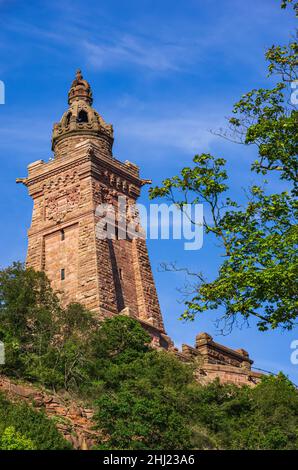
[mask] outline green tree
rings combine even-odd
[[[95,421],[105,437],[96,446],[100,449],[271,449],[298,449],[298,396],[296,387],[281,373],[276,377],[264,376],[260,384],[255,387],[238,387],[234,385],[221,385],[218,380],[204,386],[196,382],[193,374],[195,365],[184,364],[172,353],[146,349],[140,353],[141,342],[137,341],[138,354],[133,356],[123,354],[124,350],[116,346],[114,337],[111,348],[107,345],[107,350],[119,352],[110,356],[110,360],[102,363],[100,389],[94,390],[93,398],[96,408]],[[130,330],[130,337],[138,330],[133,328],[133,322],[126,323],[127,318],[123,317],[123,321]],[[114,318],[108,321],[106,332],[113,328]],[[127,345],[128,349],[136,342],[129,341]],[[117,343],[121,345],[120,334]]]
[[[208,429],[210,438],[219,449],[258,450],[298,449],[298,397],[297,390],[293,385],[281,372],[278,376],[264,376],[260,384],[253,388],[245,387],[240,388],[233,385],[222,385],[217,381],[205,387],[196,388],[193,398],[196,404],[195,420]]]
[[[190,424],[192,407],[188,395],[188,389],[193,383],[192,369],[184,364],[169,353],[151,351],[129,363],[115,364],[106,376],[106,382],[96,403],[98,410],[96,417],[99,428],[103,430],[107,437],[104,443],[98,446],[102,449],[192,449],[192,430]]]
[[[223,260],[215,280],[208,282],[201,273],[196,273],[198,281],[195,294],[187,303],[183,317],[189,319],[209,309],[223,308],[225,322],[231,327],[239,316],[246,320],[252,317],[257,318],[259,330],[279,328],[291,329],[295,323],[298,310],[298,272],[297,251],[298,231],[297,226],[298,128],[297,124],[298,112],[290,100],[292,81],[297,79],[297,42],[293,41],[287,47],[273,46],[267,51],[266,57],[269,62],[269,75],[276,76],[279,81],[272,89],[256,89],[244,95],[234,107],[232,116],[229,121],[229,129],[223,133],[224,137],[245,145],[255,145],[257,149],[257,159],[252,163],[251,170],[268,178],[261,186],[256,184],[246,190],[247,204],[241,205],[229,197],[228,175],[225,168],[226,160],[207,154],[196,155],[193,160],[194,165],[182,169],[180,175],[164,180],[162,186],[151,189],[151,198],[164,197],[175,203],[183,210],[185,203],[203,203],[211,217],[211,222],[204,220],[205,233],[211,234],[221,243]],[[276,193],[270,192],[270,178],[276,175],[288,185],[283,191]],[[283,2],[283,8],[291,2]],[[297,3],[293,6],[297,12]]]
[[[254,388],[220,385],[218,381],[203,387],[194,380],[194,366],[181,362],[174,353],[152,350],[150,346],[151,338],[138,321],[132,318],[120,315],[97,323],[83,307],[73,304],[65,309],[61,308],[44,275],[25,270],[21,265],[15,265],[0,273],[2,300],[0,310],[1,335],[11,339],[8,349],[7,363],[4,367],[5,373],[35,383],[68,390],[74,399],[78,397],[96,410],[95,425],[106,436],[96,446],[102,449],[297,449],[298,399],[297,391],[284,376],[264,378],[261,384]],[[11,403],[0,393],[0,449],[70,449],[69,445],[58,432],[53,421],[27,404]],[[43,294],[41,299],[40,287],[44,285],[48,295]],[[26,295],[25,285],[30,286],[30,294]],[[50,314],[53,319],[52,324],[47,320]]]
[[[71,304],[65,308],[61,307],[58,297],[53,291],[47,278],[44,273],[25,268],[21,263],[16,263],[0,272],[0,338],[5,344],[6,364],[0,369],[8,375],[33,381],[55,388],[65,388],[78,387],[86,378],[85,371],[90,355],[90,342],[96,323],[90,312],[78,304]]]

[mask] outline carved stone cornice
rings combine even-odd
[[[77,173],[80,179],[90,176],[100,181],[104,181],[109,186],[125,194],[131,195],[137,198],[140,194],[140,189],[145,182],[131,170],[128,166],[117,160],[100,155],[90,146],[86,149],[80,148],[81,152],[70,159],[55,160],[45,163],[42,162],[31,169],[29,165],[29,175],[26,179],[26,184],[31,195],[37,195],[43,188],[45,184],[52,184],[47,181],[56,178],[61,174],[70,173],[78,168]],[[84,155],[82,152],[84,149]]]

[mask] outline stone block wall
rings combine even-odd
[[[253,362],[246,351],[242,349],[235,350],[213,341],[213,339],[208,333],[200,333],[196,338],[195,348],[183,343],[181,352],[175,351],[183,362],[192,362],[196,364],[196,378],[200,383],[205,384],[211,382],[217,378],[223,383],[235,384],[239,386],[245,385],[254,386],[260,381],[262,374],[251,370]]]
[[[55,159],[47,163],[40,161],[30,165],[25,183],[34,202],[33,215],[29,234],[27,265],[37,270],[44,270],[52,283],[53,288],[59,292],[64,305],[72,301],[78,301],[97,314],[100,319],[114,315],[128,309],[132,316],[152,325],[160,334],[164,334],[164,327],[145,240],[141,238],[134,238],[127,234],[127,239],[119,239],[115,230],[115,239],[100,239],[97,235],[97,226],[103,216],[97,213],[98,204],[108,204],[115,209],[115,226],[119,221],[119,196],[124,197],[127,205],[126,209],[127,221],[139,223],[136,213],[135,206],[143,182],[140,178],[138,168],[130,162],[122,163],[117,160],[103,148],[101,139],[90,139],[75,141],[73,136],[69,136],[72,151],[64,155],[56,155]],[[65,139],[59,141],[57,149],[67,144]]]
[[[197,381],[203,385],[207,384],[217,379],[223,384],[233,384],[238,386],[242,386],[246,385],[252,387],[258,384],[261,380],[262,374],[251,370],[247,370],[244,368],[235,367],[226,365],[214,364],[205,364],[196,370],[195,376]]]

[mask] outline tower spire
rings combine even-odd
[[[89,104],[91,106],[93,102],[93,100],[92,91],[89,83],[85,80],[84,79],[80,68],[76,72],[76,77],[72,84],[68,94],[68,102],[70,106],[74,101],[78,100],[82,100]]]
[[[113,130],[112,126],[106,123],[96,110],[92,108],[93,99],[92,92],[90,85],[83,77],[81,70],[77,69],[75,78],[72,83],[68,95],[68,99],[69,107],[63,115],[61,120],[54,124],[52,140],[52,149],[55,153],[55,158],[65,154],[66,146],[70,152],[70,147],[87,138],[95,140],[102,145],[104,140],[108,153],[111,152],[113,141]]]
[[[83,75],[82,77],[81,69],[78,69],[76,72],[76,79],[79,80],[83,80]]]

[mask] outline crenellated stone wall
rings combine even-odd
[[[183,343],[181,352],[176,350],[177,355],[185,362],[191,362],[197,364],[195,376],[198,382],[205,384],[214,381],[217,377],[223,385],[229,383],[240,386],[244,385],[253,386],[259,383],[263,374],[261,374],[252,370],[253,361],[249,358],[249,354],[243,349],[234,350],[214,341],[212,337],[206,333],[200,333],[196,338],[195,348]]]

